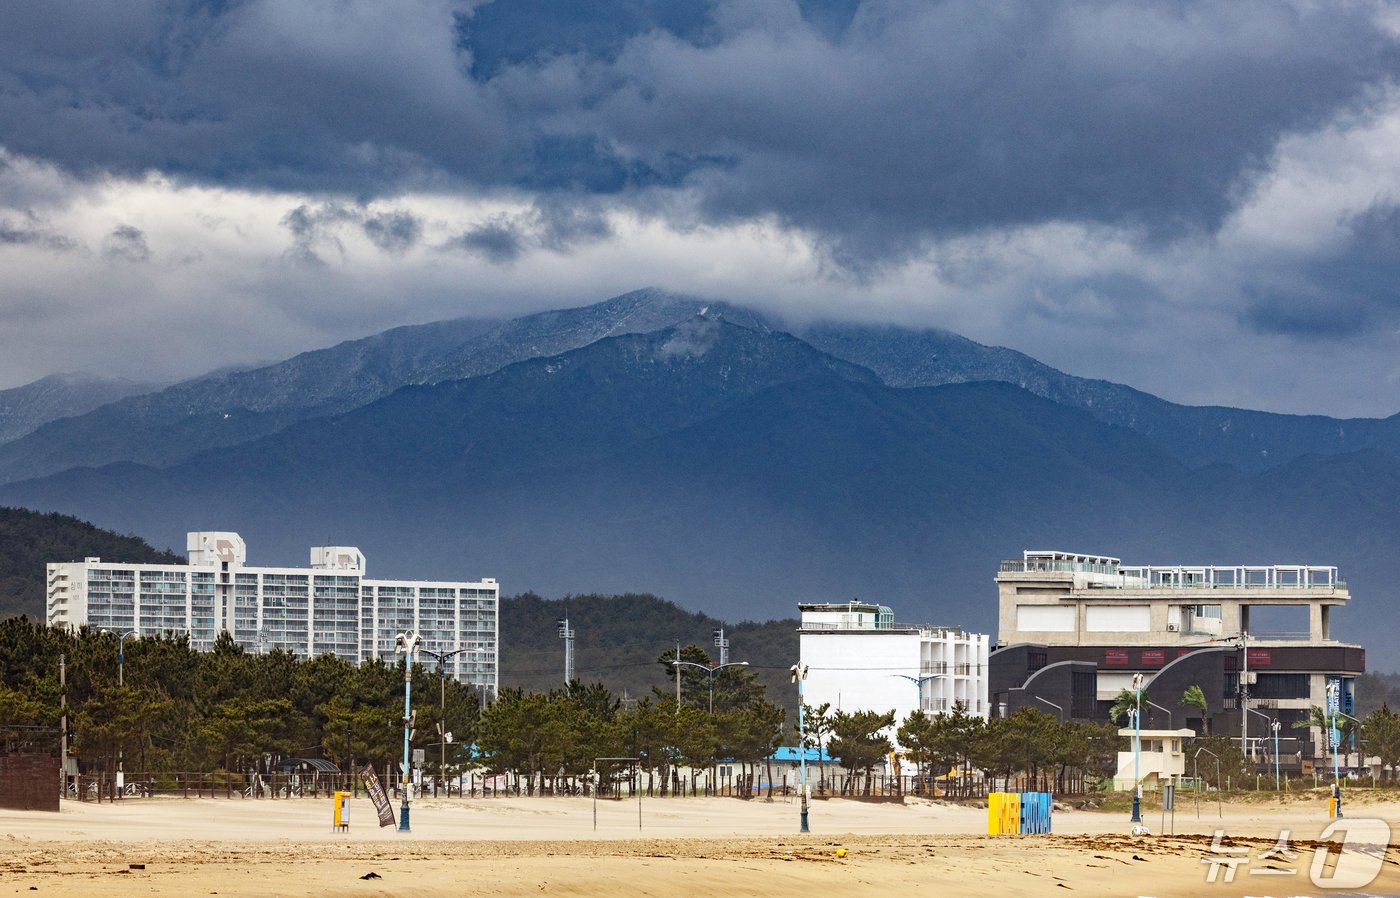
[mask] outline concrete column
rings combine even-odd
[[[1319,603],[1309,604],[1309,637],[1311,642],[1320,642],[1329,638],[1330,622],[1329,608]]]
[[[1242,630],[1241,623],[1240,603],[1236,601],[1221,601],[1221,636],[1231,636],[1236,635]]]

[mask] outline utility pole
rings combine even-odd
[[[573,643],[575,632],[570,626],[569,619],[566,617],[557,621],[559,637],[565,641],[564,668],[564,682],[567,687],[574,679]]]
[[[714,631],[714,643],[719,649],[719,664],[722,666],[728,663],[729,640],[725,636],[725,632],[723,628]]]
[[[1248,699],[1249,695],[1248,640],[1249,636],[1248,632],[1242,629],[1240,637],[1243,659],[1240,685],[1241,727],[1241,747],[1246,757],[1253,761],[1249,751],[1248,736]]]
[[[676,657],[673,666],[675,670],[676,714],[679,714],[681,699],[681,686],[680,663],[681,657],[680,644],[677,640],[676,649]]]

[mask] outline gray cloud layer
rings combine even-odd
[[[21,261],[0,277],[0,319],[9,304],[56,317],[89,285],[145,302],[154,321],[194,296],[207,300],[187,328],[212,327],[208,307],[243,322],[270,313],[292,323],[284,348],[441,314],[527,310],[588,300],[650,282],[745,301],[779,293],[786,310],[940,324],[1029,351],[1077,371],[1131,381],[1180,398],[1212,397],[1255,352],[1253,389],[1281,408],[1327,405],[1323,381],[1292,374],[1296,347],[1365,337],[1372,361],[1392,359],[1400,317],[1396,152],[1400,123],[1398,9],[1379,0],[1141,0],[1017,3],[991,0],[370,0],[133,0],[0,4],[0,256]],[[1162,332],[1191,333],[1195,363],[1159,339]],[[210,358],[191,337],[192,365]]]
[[[1213,230],[1247,193],[1283,135],[1320,126],[1345,110],[1359,110],[1398,70],[1395,40],[1376,25],[1371,5],[1256,2],[1003,3],[757,0],[688,4],[522,0],[476,4],[424,0],[405,4],[133,1],[116,6],[94,1],[0,7],[0,141],[12,151],[58,162],[75,172],[161,170],[193,181],[374,196],[434,182],[630,196],[683,185],[699,194],[686,213],[714,222],[766,216],[816,231],[848,263],[890,257],[936,235],[1056,220],[1107,223],[1154,237]]]

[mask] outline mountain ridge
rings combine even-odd
[[[1102,421],[1142,432],[1189,466],[1225,463],[1256,472],[1310,453],[1334,454],[1372,448],[1400,454],[1400,414],[1382,419],[1340,419],[1280,414],[1217,406],[1182,406],[1125,385],[1066,374],[1015,350],[981,344],[945,330],[821,322],[797,325],[730,303],[645,288],[586,306],[542,312],[503,321],[463,318],[398,328],[299,355],[274,365],[211,374],[147,395],[128,397],[82,414],[53,420],[16,439],[0,440],[0,483],[29,479],[69,468],[132,461],[161,466],[174,464],[207,449],[244,444],[309,419],[338,414],[370,403],[402,387],[475,377],[530,358],[550,357],[617,334],[655,331],[681,322],[702,310],[752,329],[788,331],[825,353],[870,370],[892,387],[913,387],[991,380],[1008,382],[1065,405],[1086,410]]]

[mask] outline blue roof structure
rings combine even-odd
[[[797,764],[800,759],[801,749],[796,746],[783,746],[776,749],[767,760]],[[808,747],[805,751],[807,763],[831,762],[832,758],[826,755],[824,747],[821,749]]]

